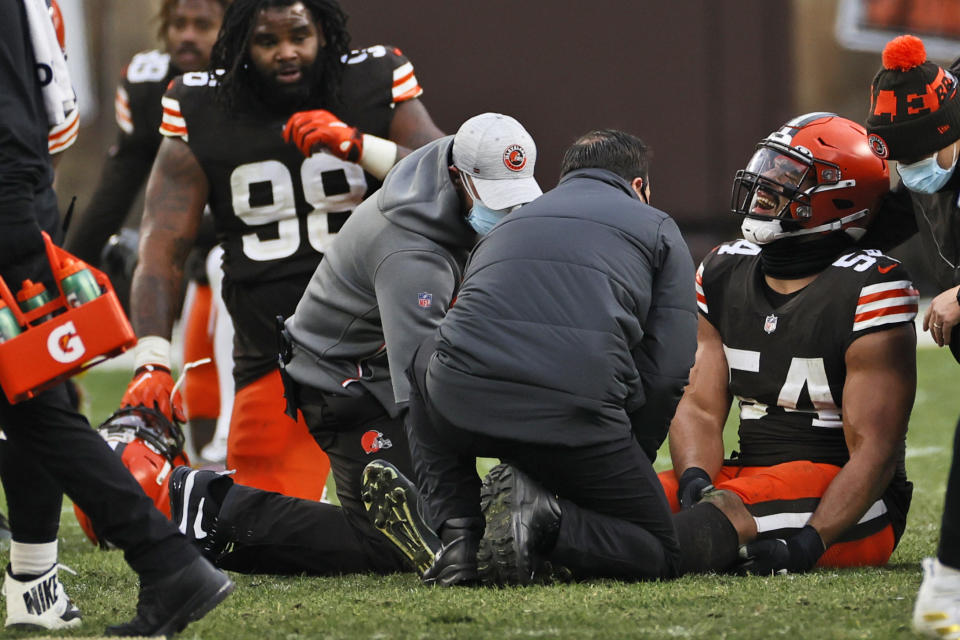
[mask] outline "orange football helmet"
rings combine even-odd
[[[785,237],[844,230],[855,239],[861,237],[876,213],[880,198],[890,190],[888,163],[872,153],[867,143],[866,132],[861,125],[832,113],[817,112],[798,116],[761,141],[746,168],[737,172],[732,191],[732,212],[746,217],[743,227],[746,238],[761,244]]]
[[[184,450],[184,435],[178,424],[167,419],[161,412],[141,406],[123,408],[118,410],[98,428],[98,432],[121,458],[124,464],[159,510],[169,518],[171,517],[167,478],[174,467],[191,464]],[[90,519],[78,506],[74,505],[74,512],[83,531],[92,542],[104,548],[110,548],[109,542],[99,537]]]

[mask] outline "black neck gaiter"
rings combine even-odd
[[[853,239],[842,230],[811,239],[803,236],[783,238],[761,246],[760,260],[763,273],[771,277],[781,279],[798,279],[819,273],[832,263],[840,254],[854,245]]]

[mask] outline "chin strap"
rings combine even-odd
[[[779,237],[808,235],[815,233],[842,230],[843,226],[851,222],[855,221],[864,217],[869,213],[869,209],[863,209],[863,210],[850,214],[844,217],[816,227],[808,229],[804,229],[794,232],[788,232],[784,235]]]
[[[793,231],[783,231],[780,219],[762,220],[755,218],[747,218],[744,223],[748,225],[750,220],[756,221],[762,223],[776,222],[778,227],[782,230],[778,232],[773,232],[770,237],[761,241],[757,238],[755,229],[752,233],[754,234],[754,242],[761,245],[781,239],[790,237],[794,237],[842,230],[844,225],[862,218],[869,214],[869,209],[864,209],[836,220],[808,229],[801,229]],[[851,234],[857,240],[856,236],[862,236],[862,232],[858,233]]]

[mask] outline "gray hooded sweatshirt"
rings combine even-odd
[[[294,341],[293,357],[286,370],[297,382],[329,393],[358,396],[365,387],[394,418],[408,401],[409,385],[404,373],[418,344],[433,333],[447,311],[462,278],[463,266],[478,236],[466,222],[462,206],[448,172],[453,135],[433,141],[401,160],[389,173],[382,186],[353,212],[318,266],[294,313],[285,323]]]

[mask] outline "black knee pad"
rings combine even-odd
[[[677,532],[681,553],[680,571],[682,575],[688,573],[702,573],[722,571],[732,566],[737,560],[738,542],[738,535],[734,526],[719,508],[707,502],[700,502],[689,509],[685,509],[673,516],[673,521]]]

